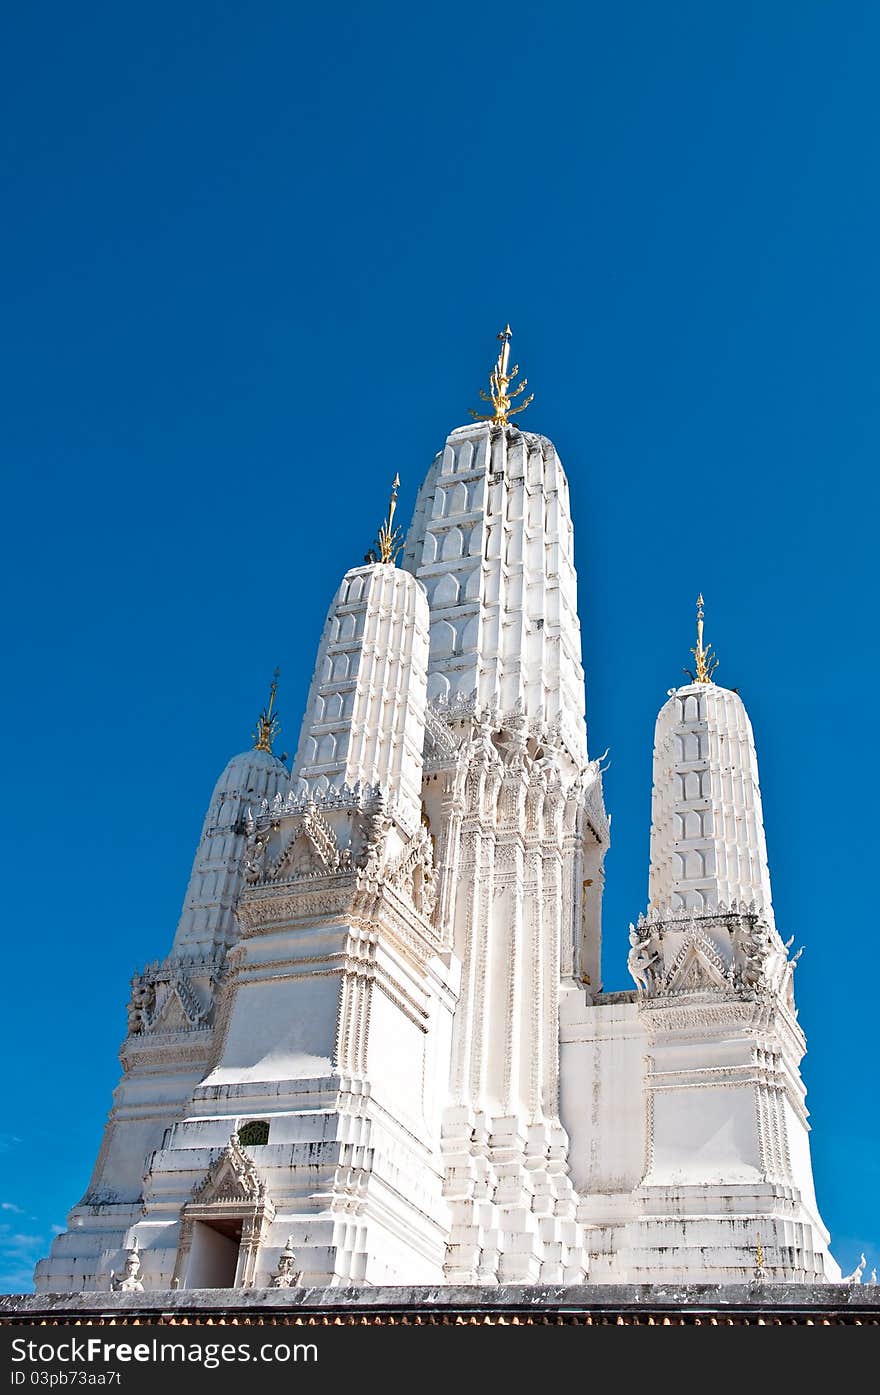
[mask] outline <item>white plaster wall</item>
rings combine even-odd
[[[652,1165],[646,1179],[646,1185],[678,1185],[726,1184],[756,1181],[762,1176],[756,1121],[754,1092],[750,1084],[739,1087],[658,1089],[652,1090],[653,1132],[654,1141]]]
[[[639,1020],[636,1002],[609,995],[610,1001],[587,1005],[584,993],[572,989],[563,995],[561,1007],[561,1121],[569,1136],[569,1164],[575,1188],[589,1198],[590,1194],[628,1194],[639,1185],[644,1173],[646,1155],[644,1077],[645,1034]]]
[[[300,972],[274,974],[267,968],[267,976],[238,982],[219,1064],[205,1080],[213,1086],[227,1082],[310,1078],[329,1073],[334,1059],[340,983],[340,973],[328,964],[329,972],[319,975],[310,971],[314,966],[304,964]],[[329,953],[328,937],[321,936],[313,951],[321,956]],[[338,953],[343,952],[345,933],[337,937]]]
[[[818,1221],[819,1212],[815,1193],[808,1126],[797,1116],[789,1100],[785,1097],[783,1104],[784,1126],[793,1179],[800,1192],[806,1207]]]
[[[424,1129],[423,1088],[426,1066],[426,1032],[409,1018],[374,984],[370,1001],[370,1021],[367,1060],[372,1096],[398,1119],[420,1130]]]

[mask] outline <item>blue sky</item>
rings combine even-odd
[[[5,1130],[0,1137],[0,1289],[20,1289],[87,1182],[116,1079],[130,972],[169,949],[205,807],[219,769],[248,739],[277,662],[284,746],[293,749],[325,609],[343,570],[361,560],[399,469],[402,516],[447,432],[468,420],[506,320],[536,399],[522,423],[554,439],[571,480],[592,752],[612,748],[605,793],[614,818],[604,917],[606,988],[626,987],[627,924],[645,905],[654,715],[689,660],[694,597],[702,588],[720,682],[740,688],[756,729],[778,927],[808,947],[796,975],[819,1204],[845,1271],[863,1250],[880,1266],[873,942],[878,778],[875,566],[880,438],[879,9],[865,0],[687,3],[408,5],[36,3],[7,10],[0,45],[2,160],[0,407],[6,585],[4,714]]]

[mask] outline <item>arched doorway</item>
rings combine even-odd
[[[174,1276],[181,1288],[231,1288],[251,1286],[255,1280],[260,1246],[266,1237],[274,1215],[274,1206],[252,1160],[241,1148],[237,1135],[233,1134],[227,1146],[212,1166],[192,1200],[182,1208],[179,1244]]]

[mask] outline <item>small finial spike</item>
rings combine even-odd
[[[471,410],[470,415],[477,421],[488,421],[495,425],[506,425],[509,417],[526,409],[534,399],[534,392],[519,405],[513,408],[511,401],[525,390],[529,380],[525,379],[516,387],[511,390],[510,385],[519,372],[518,363],[508,372],[510,344],[512,333],[509,323],[497,336],[502,345],[495,365],[490,375],[490,392],[480,389],[480,395],[484,400],[491,403],[494,410],[493,415],[487,415]]]
[[[704,646],[703,640],[704,622],[704,599],[701,592],[697,599],[696,617],[697,635],[697,646],[691,650],[696,662],[696,675],[691,675],[693,681],[699,684],[709,684],[713,681],[712,676],[718,665],[718,661],[709,645]]]
[[[396,473],[393,481],[387,516],[380,526],[374,548],[367,553],[365,560],[369,563],[380,563],[394,565],[403,545],[403,534],[401,529],[394,527],[394,520],[397,504],[397,494],[400,484],[399,473]]]
[[[270,697],[266,708],[259,714],[256,727],[253,734],[254,742],[254,749],[272,753],[272,742],[281,730],[281,725],[277,717],[274,713],[274,707],[280,669],[276,667],[270,689]]]

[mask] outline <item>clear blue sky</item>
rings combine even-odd
[[[778,926],[807,946],[797,977],[819,1204],[845,1270],[863,1248],[880,1267],[874,928],[878,771],[875,565],[880,437],[880,295],[877,66],[880,8],[867,0],[686,3],[408,4],[36,3],[7,8],[0,43],[2,358],[0,378],[5,573],[5,1069],[0,1289],[28,1287],[32,1264],[85,1188],[112,1096],[131,970],[168,952],[211,785],[229,756],[245,746],[277,662],[285,745],[293,749],[324,611],[343,570],[362,559],[398,469],[403,515],[446,432],[466,421],[506,320],[537,399],[522,422],[556,441],[571,480],[592,752],[612,747],[605,793],[614,818],[605,910],[605,986],[626,987],[627,924],[646,904],[653,718],[689,658],[694,596],[702,588],[721,681],[741,690],[756,729]]]

